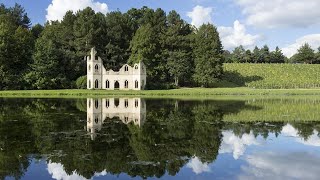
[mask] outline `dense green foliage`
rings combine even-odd
[[[23,77],[27,70],[30,63],[32,63],[32,56],[35,38],[31,32],[27,29],[30,25],[30,21],[27,16],[22,7],[16,4],[13,8],[7,8],[2,4],[0,4],[0,89],[21,89],[26,88],[25,83]]]
[[[171,11],[167,14],[160,8],[154,10],[147,7],[139,9],[133,8],[124,13],[116,11],[105,14],[97,13],[89,7],[76,12],[68,11],[61,21],[54,21],[48,22],[43,26],[39,24],[31,26],[30,20],[22,7],[17,4],[9,9],[0,3],[0,90],[19,89],[60,89],[83,88],[85,84],[77,82],[78,78],[86,74],[86,58],[91,48],[95,47],[103,61],[105,67],[116,71],[126,63],[131,64],[141,61],[147,66],[147,89],[169,89],[179,87],[212,87],[229,86],[230,81],[237,86],[244,86],[247,82],[241,76],[233,79],[234,72],[226,72],[223,79],[223,62],[242,63],[302,63],[313,64],[320,63],[320,51],[315,51],[307,44],[303,45],[294,56],[289,59],[285,57],[278,47],[272,53],[267,45],[260,48],[256,47],[252,50],[245,50],[243,46],[236,47],[232,53],[223,49],[217,29],[213,24],[204,24],[197,29],[184,21],[176,11]],[[263,85],[255,84],[258,77],[265,78],[259,74],[270,70],[262,68],[258,70],[258,74],[250,73],[249,81],[253,81],[249,87],[264,88],[284,88],[301,87],[308,88],[318,85],[314,77],[310,78],[316,71],[316,67],[310,72],[297,68],[297,81],[291,81],[291,77],[281,76],[276,83],[266,80]],[[291,68],[282,71],[290,76],[292,76]],[[283,67],[277,65],[276,69]],[[272,77],[272,72],[267,76]],[[245,68],[240,71],[247,71]]]
[[[316,64],[320,64],[320,46],[316,51],[313,49],[311,47],[308,43],[306,43],[299,48],[297,53],[293,55],[293,56],[289,58],[285,57],[280,48],[276,47],[274,51],[270,52],[269,48],[267,45],[263,46],[260,50],[257,46],[252,51],[249,49],[246,50],[241,44],[238,48],[237,46],[231,53],[227,50],[225,50],[223,54],[225,58],[225,62],[230,63],[295,63]]]
[[[316,64],[320,64],[320,52],[319,50],[316,54],[315,52],[308,43],[306,43],[298,49],[298,51],[295,55],[290,58],[290,61],[293,63],[299,63]]]
[[[223,78],[224,82],[231,82],[235,86],[244,86],[254,88],[280,89],[289,88],[320,88],[320,82],[319,73],[320,65],[300,64],[259,64],[237,63],[227,63],[223,65],[225,70]]]
[[[240,46],[235,48],[231,54],[229,51],[225,51],[224,54],[226,61],[224,62],[233,63],[284,63],[288,60],[287,59],[283,54],[281,50],[280,50],[278,46],[274,51],[270,52],[269,48],[267,45],[263,46],[260,50],[256,45],[252,52],[249,48],[247,51],[244,47],[240,45]]]
[[[117,70],[126,63],[131,64],[141,61],[147,66],[147,80],[149,89],[169,88],[175,86],[193,86],[197,84],[207,86],[211,85],[222,73],[222,48],[218,32],[214,26],[210,24],[204,25],[198,30],[182,19],[176,11],[172,11],[167,14],[160,8],[154,10],[147,7],[139,9],[133,8],[124,13],[116,11],[105,14],[97,13],[89,7],[76,12],[68,11],[61,21],[51,21],[42,26],[38,24],[31,27],[29,19],[21,6],[17,5],[13,8],[7,8],[1,3],[0,12],[0,35],[1,39],[0,56],[1,65],[0,70],[1,85],[0,89],[65,89],[75,87],[77,78],[86,74],[86,62],[84,58],[92,47],[96,48],[99,56],[103,59],[104,66],[109,69]],[[206,70],[202,70],[205,66]]]

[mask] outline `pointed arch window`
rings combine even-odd
[[[106,88],[109,89],[110,88],[110,84],[109,80],[106,80]]]
[[[135,107],[137,108],[139,105],[138,99],[136,99],[135,102]]]
[[[95,100],[95,108],[98,109],[99,105],[99,104],[98,100]]]
[[[98,89],[99,87],[99,81],[97,80],[95,80],[95,88]]]
[[[95,119],[95,123],[98,124],[99,120],[99,118],[97,116]]]
[[[91,81],[89,79],[89,90],[91,87]]]
[[[135,69],[138,69],[138,65],[135,65]]]
[[[139,86],[139,84],[137,80],[135,82],[135,88],[138,88]]]
[[[125,88],[128,88],[128,81],[126,79],[125,84]]]
[[[125,71],[128,71],[128,66],[126,65],[125,67]]]
[[[97,63],[95,66],[95,72],[98,72],[99,71],[99,67]]]
[[[106,108],[108,108],[110,104],[110,102],[108,98],[106,101]]]
[[[125,108],[129,107],[128,106],[128,99],[125,99]]]

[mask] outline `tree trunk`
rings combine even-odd
[[[174,79],[175,79],[175,86],[177,86],[178,88],[179,84],[179,80],[176,76]]]

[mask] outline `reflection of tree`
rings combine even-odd
[[[44,155],[50,162],[61,163],[67,173],[71,174],[75,171],[85,177],[90,178],[97,172],[105,170],[109,173],[117,175],[121,173],[126,173],[131,176],[150,177],[160,177],[167,173],[171,175],[177,174],[180,170],[192,157],[196,156],[204,163],[209,163],[215,160],[217,156],[222,137],[222,130],[231,130],[238,136],[252,132],[256,136],[260,135],[266,138],[269,133],[279,134],[286,123],[258,123],[228,123],[221,121],[226,114],[235,114],[244,109],[258,109],[247,105],[242,101],[183,101],[165,100],[147,100],[147,121],[140,127],[131,124],[125,125],[117,118],[105,120],[94,141],[90,140],[90,136],[84,129],[86,116],[84,112],[85,104],[71,100],[48,100],[40,99],[18,100],[20,106],[17,106],[17,100],[8,100],[0,99],[0,147],[4,149],[0,151],[0,179],[10,176],[21,178],[29,165],[30,155]],[[307,138],[312,134],[314,129],[320,130],[320,123],[297,123],[291,123],[298,131],[301,137]],[[84,109],[79,112],[78,107]]]
[[[316,126],[315,125],[314,123],[304,123],[292,122],[294,123],[289,123],[298,131],[298,135],[303,138],[305,139],[303,140],[308,140],[311,135],[313,135],[314,130]],[[319,128],[319,123],[318,126]],[[319,131],[318,132],[319,134]]]
[[[277,136],[276,137],[280,134],[281,134],[282,128],[286,123],[282,122],[272,122],[268,123],[262,122],[246,122],[232,123],[228,122],[230,123],[226,123],[224,127],[225,130],[232,130],[235,135],[239,137],[241,137],[245,134],[250,134],[251,131],[254,135],[256,137],[259,135],[263,136],[266,139],[268,137],[269,133],[273,133]]]
[[[0,179],[4,179],[6,176],[11,176],[17,179],[21,178],[24,174],[30,164],[29,159],[29,154],[36,153],[34,146],[34,142],[35,140],[32,134],[32,127],[30,123],[27,118],[22,118],[21,114],[22,108],[25,104],[24,100],[19,101],[20,106],[16,106],[16,102],[13,102],[9,100],[0,99],[0,156]]]

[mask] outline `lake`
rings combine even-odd
[[[285,97],[256,99],[252,98],[225,98],[206,100],[162,99],[148,99],[128,97],[118,98],[108,98],[68,99],[19,99],[9,98],[0,100],[0,179],[107,179],[140,179],[145,178],[182,179],[319,179],[320,165],[320,99],[310,97],[300,98]]]

